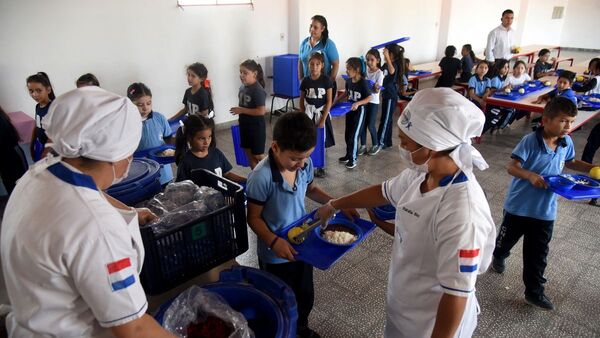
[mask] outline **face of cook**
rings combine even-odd
[[[210,145],[212,141],[212,129],[205,129],[195,133],[194,137],[189,141],[190,147],[192,151],[197,152],[203,152],[201,153],[207,152]]]
[[[139,111],[142,118],[142,119],[146,119],[151,112],[152,110],[152,97],[147,95],[146,95],[137,99],[133,102],[137,107]]]
[[[309,28],[309,32],[311,36],[314,40],[319,41],[321,38],[322,34],[325,29],[325,25],[324,27],[320,22],[316,20],[312,20]]]
[[[399,147],[411,152],[411,159],[414,164],[419,165],[426,163],[430,159],[432,151],[420,145],[414,141],[409,137],[398,127],[400,143]]]
[[[503,27],[508,28],[512,25],[514,18],[514,14],[510,13],[509,13],[502,15],[501,22]]]
[[[296,171],[304,167],[308,158],[309,158],[313,151],[314,147],[305,152],[290,150],[282,150],[279,146],[275,140],[272,145],[273,153],[276,161],[282,169],[292,172]]]
[[[36,82],[28,82],[27,85],[28,91],[30,95],[36,102],[41,104],[45,104],[49,102],[49,96],[52,90],[52,87],[45,87],[42,83]]]
[[[120,178],[125,176],[133,159],[133,155],[131,155],[126,158],[115,162],[113,162],[114,170],[114,174],[115,178]]]
[[[563,113],[560,113],[559,115],[553,118],[543,117],[544,128],[544,132],[553,137],[563,137],[569,133],[571,126],[575,119],[576,118]]]

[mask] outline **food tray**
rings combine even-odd
[[[373,86],[374,88],[375,82],[372,80],[367,79],[367,80],[372,88]],[[343,77],[342,78],[347,81],[348,79],[349,81],[349,76],[345,74],[341,76]],[[386,87],[382,86],[378,89],[381,90],[386,89],[384,88]]]
[[[170,164],[175,162],[175,156],[159,156],[158,153],[163,151],[167,149],[171,149],[175,150],[175,146],[166,144],[159,147],[149,150],[148,153],[147,157],[161,164]]]
[[[421,70],[411,70],[413,71],[409,71],[408,74],[410,76],[419,76],[431,74],[433,73],[431,71]]]
[[[379,49],[384,47],[387,45],[392,44],[396,44],[404,42],[410,40],[410,38],[408,37],[401,37],[401,38],[393,40],[380,44],[370,47],[374,49]]]
[[[537,80],[527,82],[522,85],[512,88],[511,93],[506,93],[502,90],[497,91],[492,95],[496,98],[511,100],[516,101],[514,100],[519,100],[522,98],[540,90],[547,88],[542,81]],[[525,92],[520,94],[519,89],[524,88]]]
[[[346,115],[351,109],[353,102],[347,101],[346,102],[342,102],[338,103],[330,109],[330,115],[333,117],[337,117]]]
[[[299,245],[291,244],[298,253],[296,259],[303,261],[321,270],[326,270],[329,268],[357,245],[370,235],[377,225],[362,219],[357,219],[353,221],[356,226],[362,230],[362,235],[352,244],[345,246],[331,244],[324,241],[318,237],[317,232],[321,230],[320,227],[315,228],[308,236],[303,243]],[[299,219],[295,222],[285,227],[276,234],[281,237],[287,239],[287,233],[292,227],[300,225],[306,221],[314,219],[316,210]],[[348,218],[341,213],[336,214],[331,223],[335,223],[336,220],[348,220]]]
[[[576,95],[577,100],[581,103],[581,105],[585,107],[596,108],[600,109],[600,101],[596,102],[592,101],[596,99],[600,100],[600,94],[592,94],[590,95]]]
[[[584,175],[567,175],[577,179],[585,179],[593,182],[596,188],[582,185],[580,184],[574,184],[571,189],[566,187],[563,180],[567,180],[564,175],[552,175],[550,176],[545,176],[544,179],[549,184],[549,189],[559,195],[571,200],[578,200],[596,198],[600,198],[600,183]]]

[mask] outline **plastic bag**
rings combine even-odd
[[[222,193],[210,187],[203,186],[199,188],[200,193],[196,195],[196,200],[201,200],[205,202],[207,207],[210,212],[218,210],[226,205],[224,197]]]
[[[247,321],[242,314],[234,310],[217,294],[208,291],[197,286],[192,286],[177,297],[171,304],[165,312],[163,322],[163,327],[167,330],[183,338],[194,338],[194,335],[188,335],[188,330],[191,324],[200,323],[204,321],[215,317],[224,321],[230,329],[231,333],[227,336],[222,337],[218,337],[214,332],[206,337],[217,338],[253,338],[254,334],[248,325]]]
[[[150,225],[156,235],[167,231],[178,225],[183,225],[190,221],[201,217],[210,213],[210,212],[204,201],[194,201],[163,215],[157,220]]]

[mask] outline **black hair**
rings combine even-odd
[[[50,89],[49,97],[50,101],[53,101],[56,97],[48,75],[44,72],[38,72],[38,73],[31,75],[27,78],[26,83],[39,83],[43,85],[45,87]]]
[[[323,32],[322,33],[321,42],[322,40],[323,45],[325,45],[329,37],[329,34],[327,21],[325,17],[321,15],[315,15],[310,19],[314,21],[318,21],[324,28]]]
[[[408,74],[410,70],[409,67],[410,69],[410,64],[411,60],[408,58],[404,58],[404,64],[403,66],[404,74]]]
[[[205,65],[199,62],[195,62],[188,66],[187,69],[192,72],[201,79],[205,79],[201,83],[201,87],[205,89],[208,93],[209,104],[208,109],[209,112],[214,110],[214,105],[212,95],[212,90],[210,85],[210,81],[208,79],[208,71]]]
[[[450,45],[445,48],[445,53],[444,53],[446,57],[453,57],[456,53],[456,47],[452,45]]]
[[[596,69],[600,69],[600,58],[596,57],[592,59],[591,59],[588,65],[588,69],[591,71],[593,71]]]
[[[525,67],[525,70],[527,70],[527,66],[525,62],[523,60],[519,60],[517,61],[516,61],[513,67],[513,69],[517,68],[518,65],[521,64]]]
[[[250,59],[246,60],[240,64],[240,67],[243,67],[253,72],[257,72],[257,80],[262,87],[265,88],[265,83],[263,71],[262,66],[255,61]]]
[[[130,85],[127,89],[127,96],[132,102],[144,96],[148,96],[152,97],[152,94],[150,89],[143,83],[139,82],[140,83],[134,83]]]
[[[485,60],[482,60],[478,62],[476,68],[477,69],[480,65],[485,64],[488,68],[489,69],[490,64],[489,62]]]
[[[13,145],[17,145],[20,140],[20,137],[16,129],[12,123],[7,113],[0,106],[0,120],[3,120],[3,124],[7,125],[8,126],[7,135],[3,135],[3,139],[5,137],[7,138],[2,140],[4,144],[6,140],[7,145],[11,146]]]
[[[551,119],[556,117],[561,114],[565,114],[571,117],[575,117],[577,114],[577,108],[575,104],[569,99],[565,97],[557,96],[549,102],[546,105],[543,112],[543,116]]]
[[[474,63],[476,59],[476,58],[475,54],[472,49],[472,45],[470,44],[464,44],[462,48],[466,49],[468,51],[469,55],[471,58]]]
[[[506,15],[507,14],[514,14],[514,13],[511,9],[507,9],[502,12],[502,16]]]
[[[188,148],[187,143],[192,140],[196,133],[205,130],[210,129],[212,138],[209,147],[214,149],[216,146],[215,125],[213,119],[198,115],[192,114],[191,113],[183,123],[183,127],[179,128],[176,133],[175,144],[176,147],[175,152],[176,163],[178,166]]]
[[[366,55],[371,55],[376,58],[377,62],[377,68],[381,68],[381,57],[380,53],[378,49],[374,49],[372,48],[367,51]]]
[[[393,62],[395,61],[398,66],[395,71],[399,73],[397,78],[398,84],[398,88],[402,87],[403,79],[404,74],[405,76],[404,65],[404,48],[396,44],[388,44],[383,48],[387,49]]]
[[[319,61],[323,64],[323,66],[321,70],[321,75],[324,75],[324,62],[325,62],[323,54],[320,52],[315,52],[311,54],[309,58],[309,64],[311,60],[315,59]]]
[[[278,146],[281,151],[289,150],[292,151],[305,152],[316,146],[317,132],[314,122],[303,112],[286,113],[278,119],[273,130],[273,141],[276,141]]]
[[[576,76],[576,75],[574,72],[566,70],[563,70],[558,78],[563,78],[567,80],[572,84]]]
[[[358,72],[361,76],[361,78],[365,78],[365,75],[363,71],[363,62],[360,58],[356,57],[350,57],[346,62],[347,67],[349,67],[353,69]]]
[[[542,49],[538,52],[538,57],[540,57],[548,53],[550,53],[550,50],[546,48]]]
[[[87,73],[82,75],[76,80],[76,84],[77,88],[79,88],[85,86],[100,86],[99,82],[96,76],[90,73]]]
[[[509,63],[509,61],[505,59],[498,59],[494,64],[494,76],[496,76],[500,75],[500,71],[505,65]]]

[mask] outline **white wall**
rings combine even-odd
[[[187,85],[184,66],[196,61],[202,62],[207,66],[212,83],[218,123],[233,119],[227,109],[237,105],[237,94],[240,83],[238,76],[240,62],[247,58],[258,58],[264,66],[268,57],[288,52],[288,2],[279,0],[255,0],[254,10],[249,6],[207,6],[188,8],[184,11],[177,9],[175,0],[105,0],[101,1],[83,0],[79,1],[63,0],[44,1],[40,0],[0,1],[0,43],[2,50],[0,61],[0,104],[8,111],[21,110],[33,115],[35,104],[26,91],[25,78],[38,71],[47,71],[58,94],[73,89],[76,78],[87,71],[96,74],[104,88],[124,95],[129,83],[140,81],[146,83],[152,91],[154,109],[170,116],[182,107],[181,100]]]
[[[560,35],[560,46],[593,49],[600,50],[600,38],[598,22],[600,15],[600,1],[596,0],[569,0],[565,12],[563,29]]]
[[[563,19],[552,19],[553,10],[555,6],[563,6],[567,12],[567,5],[572,4],[577,1],[559,0],[526,0],[527,6],[527,14],[522,30],[521,45],[541,44],[552,45],[561,45],[561,33],[565,21],[563,15]]]

